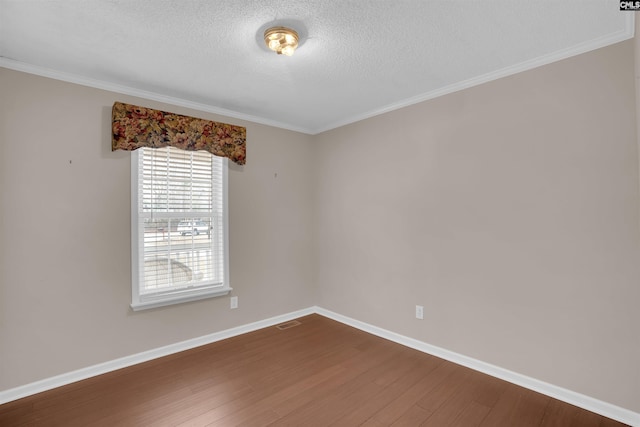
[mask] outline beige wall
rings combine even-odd
[[[640,163],[640,12],[634,12],[635,35],[634,40],[635,71],[636,106],[636,135],[638,144],[639,158]]]
[[[636,139],[633,41],[629,41],[327,132],[314,140],[315,180],[315,265],[320,307],[635,411],[640,411],[640,256],[638,150]],[[424,305],[425,320],[414,319],[414,305]]]
[[[314,305],[633,410],[640,411],[640,310],[640,257],[638,149],[635,127],[633,42],[626,42],[370,119],[314,137],[2,69],[0,73],[0,391],[91,365]],[[228,297],[134,313],[130,311],[129,153],[109,151],[110,106],[117,100],[239,124],[248,127],[248,163],[244,168],[230,167],[231,282],[240,300],[239,310],[228,309]],[[412,316],[415,304],[425,305],[425,320],[419,321]]]
[[[71,84],[0,68],[0,313],[0,391],[135,353],[313,306],[311,282],[311,148],[309,136]],[[229,311],[229,298],[212,299],[135,313],[130,310],[130,153],[110,151],[110,108],[116,100],[248,126],[248,162],[244,168],[230,166],[229,174],[231,282],[241,307]]]

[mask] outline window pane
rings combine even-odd
[[[168,147],[160,149],[140,149],[138,168],[138,198],[139,294],[143,296],[189,289],[224,285],[224,266],[223,181],[223,160],[206,152],[188,152]]]

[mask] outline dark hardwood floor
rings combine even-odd
[[[6,426],[372,426],[540,426],[613,427],[622,424],[534,392],[360,331],[318,315],[300,318],[301,325],[283,330],[271,327],[75,383],[0,406],[0,426]]]

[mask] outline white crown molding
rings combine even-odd
[[[508,67],[446,86],[442,88],[422,94],[367,112],[360,114],[314,129],[297,126],[222,108],[126,86],[54,70],[0,57],[0,66],[5,68],[81,85],[156,101],[261,124],[311,135],[315,135],[350,124],[435,98],[535,68],[632,38],[634,34],[634,13],[623,12],[626,16],[624,30],[565,49]]]
[[[0,404],[12,401],[75,382],[162,357],[198,347],[274,325],[315,313],[315,308],[304,309],[214,333],[200,337],[176,343],[91,366],[45,379],[0,392]]]
[[[634,12],[621,12],[626,14],[625,29],[610,35],[579,44],[565,49],[511,66],[452,84],[448,86],[403,100],[399,102],[390,104],[381,108],[338,121],[317,129],[311,133],[314,135],[396,110],[459,91],[542,66],[630,39],[634,37]]]
[[[79,85],[160,102],[237,119],[307,134],[312,133],[307,129],[260,117],[242,113],[201,103],[190,101],[185,99],[168,96],[157,93],[105,81],[89,78],[74,74],[59,71],[13,60],[4,57],[0,57],[0,67],[62,81]]]
[[[509,370],[475,359],[411,338],[386,330],[373,325],[350,318],[320,307],[315,307],[316,313],[361,330],[397,343],[469,368],[526,388],[604,416],[630,425],[640,427],[640,414],[600,400],[535,379]]]

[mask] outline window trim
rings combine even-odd
[[[153,297],[146,296],[142,300],[139,291],[139,258],[140,252],[138,234],[139,230],[138,211],[138,181],[139,149],[131,152],[131,207],[130,211],[131,227],[131,288],[132,292],[130,308],[134,311],[138,311],[166,306],[188,302],[228,295],[232,290],[229,279],[229,236],[228,205],[228,159],[222,158],[222,190],[223,210],[222,214],[223,220],[223,243],[224,281],[222,287],[218,286],[187,292],[177,292],[174,296],[170,293]]]

